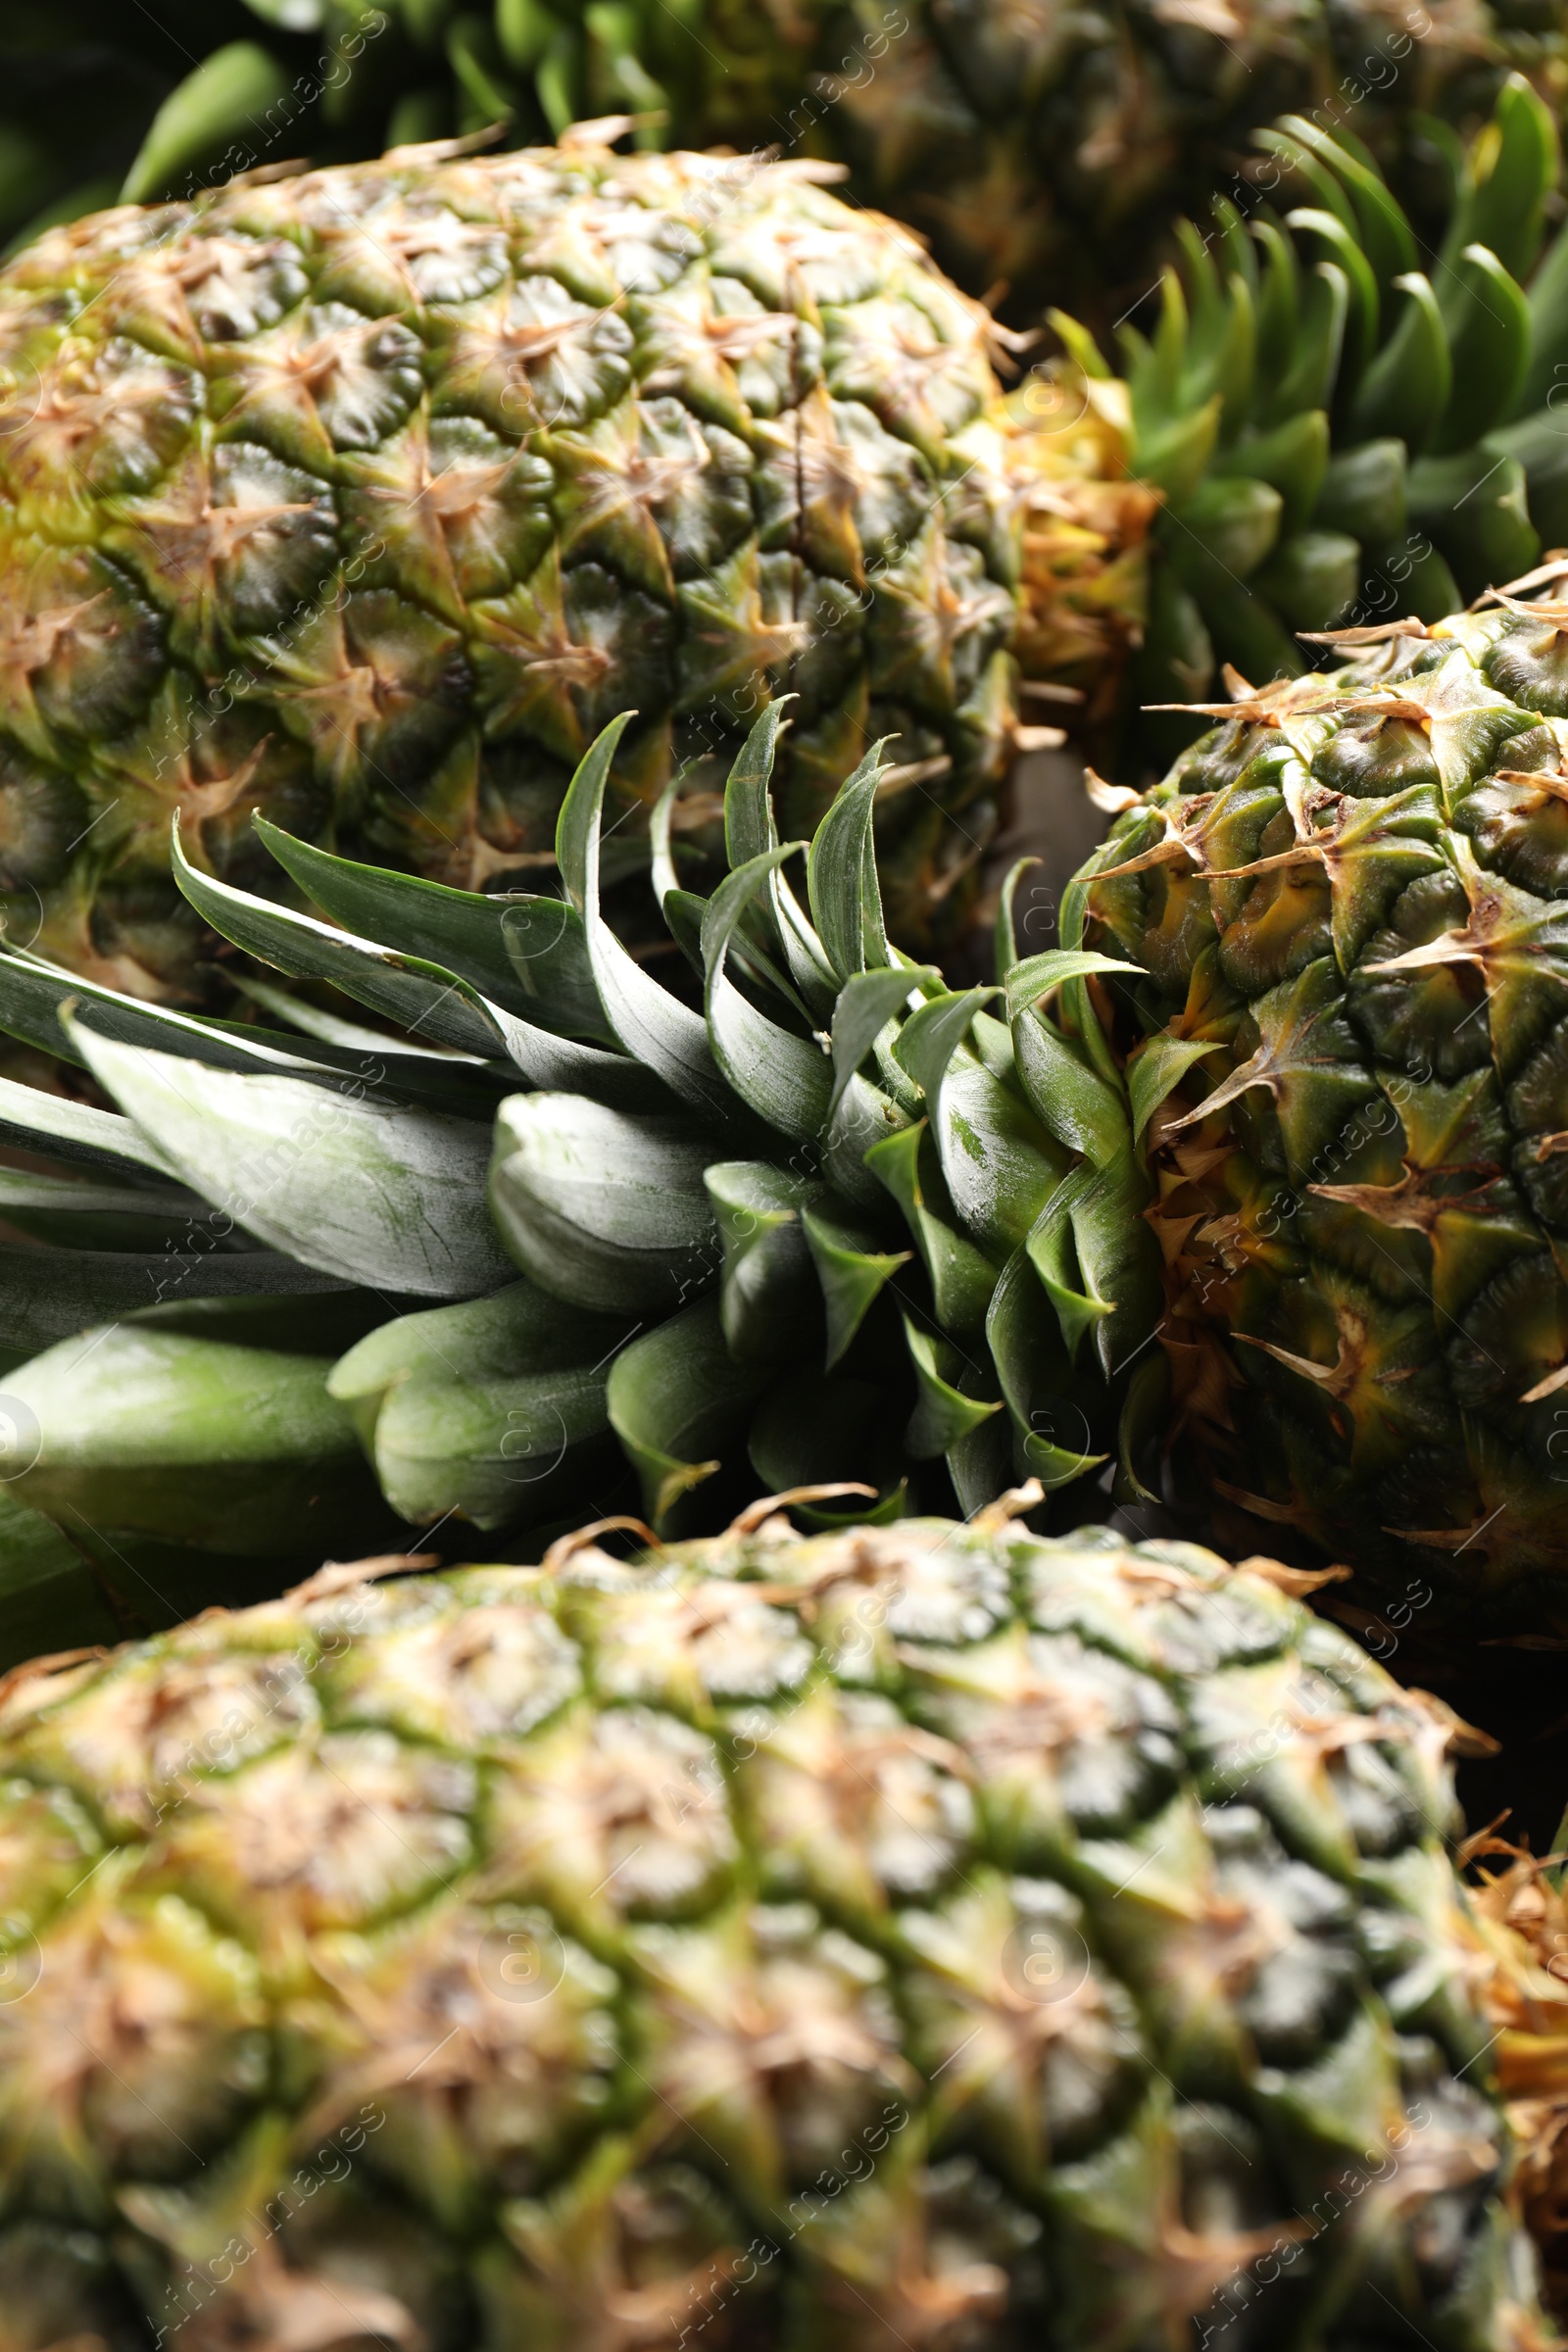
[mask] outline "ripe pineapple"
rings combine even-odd
[[[1568,1309],[1563,1251],[1564,1021],[1568,1001],[1564,651],[1568,627],[1561,560],[1433,627],[1413,617],[1340,634],[1341,668],[1253,691],[1233,677],[1234,701],[1153,793],[1107,795],[1124,812],[1069,891],[1062,933],[1137,967],[1094,982],[1105,1068],[1130,1115],[1163,1274],[1157,1369],[1135,1414],[1142,1430],[1162,1424],[1242,1510],[1360,1563],[1390,1591],[1479,1606],[1494,1620],[1563,1626],[1568,1519],[1562,1507]]]
[[[480,159],[406,150],[377,165],[244,185],[161,208],[120,208],[48,232],[0,274],[0,838],[8,934],[140,996],[188,992],[200,931],[167,876],[170,812],[188,818],[193,857],[217,872],[256,878],[251,811],[468,887],[522,882],[552,862],[556,816],[575,760],[612,712],[637,711],[616,766],[621,870],[646,860],[646,809],[679,772],[678,821],[699,848],[729,756],[775,686],[801,697],[785,799],[792,827],[809,826],[870,733],[898,732],[901,769],[884,798],[881,846],[895,912],[916,936],[960,902],[989,831],[1013,728],[1014,514],[1024,491],[1006,476],[990,318],[938,276],[905,233],[823,193],[815,167],[611,153],[608,124],[558,150]],[[1066,536],[1065,569],[1092,568],[1096,536],[1074,522],[1073,479],[1087,472],[1103,520],[1106,427],[1094,420],[1023,455],[1039,505],[1035,549]],[[1127,630],[1114,612],[1079,624],[1100,643]]]
[[[556,1543],[540,1568],[479,1566],[439,1578],[401,1558],[328,1567],[283,1600],[205,1617],[156,1642],[22,1668],[0,1695],[0,1846],[7,1956],[0,2006],[0,2303],[8,2347],[427,2347],[429,2352],[653,2352],[694,2342],[799,2352],[1107,2352],[1221,2341],[1315,2351],[1406,2340],[1476,2352],[1544,2347],[1531,2254],[1506,2195],[1513,2159],[1493,2050],[1545,2142],[1562,2112],[1549,2077],[1562,2004],[1501,1913],[1529,1898],[1514,1882],[1476,1911],[1451,1866],[1453,1717],[1298,1606],[1298,1572],[1097,1534],[1046,1543],[1007,1521],[1027,1491],[967,1525],[927,1518],[801,1538],[764,1502],[716,1540],[613,1559],[584,1531]]]

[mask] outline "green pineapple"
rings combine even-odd
[[[637,711],[616,762],[618,872],[647,871],[647,814],[673,777],[682,850],[710,844],[724,767],[764,700],[785,684],[802,699],[783,803],[790,826],[808,829],[871,734],[899,732],[900,769],[885,790],[880,842],[895,917],[915,937],[962,911],[1015,731],[1011,654],[1018,560],[992,321],[931,270],[907,235],[824,194],[812,167],[613,154],[592,128],[572,146],[484,159],[407,151],[382,164],[244,185],[162,208],[114,210],[47,232],[0,275],[0,875],[9,936],[138,995],[193,995],[202,931],[168,877],[168,820],[181,811],[196,860],[240,881],[260,874],[250,812],[467,887],[518,885],[553,862],[556,818],[574,761],[613,712]],[[1094,421],[1028,459],[1039,478],[1100,466]]]
[[[7,2349],[394,2345],[402,2352],[661,2352],[693,2341],[793,2352],[1144,2352],[1214,2341],[1326,2352],[1409,2340],[1465,2352],[1544,2349],[1531,2254],[1506,2195],[1514,2154],[1494,2077],[1553,2118],[1561,1997],[1490,1888],[1474,1906],[1451,1866],[1453,1717],[1394,1680],[1292,1596],[1314,1580],[1260,1559],[1235,1571],[1194,1545],[1038,1539],[1007,1519],[1028,1493],[967,1524],[920,1518],[802,1538],[765,1502],[717,1539],[614,1559],[585,1531],[558,1542],[542,1565],[383,1578],[417,1561],[330,1566],[283,1600],[205,1618],[152,1642],[20,1670],[0,1694],[0,2312]]]
[[[1567,1006],[1563,662],[1568,623],[1561,560],[1434,627],[1414,618],[1345,632],[1336,647],[1348,665],[1254,691],[1233,678],[1236,699],[1152,794],[1107,796],[1125,811],[1070,890],[1063,934],[1136,965],[1096,984],[1102,1039],[1132,1117],[1163,1276],[1159,1357],[1134,1419],[1180,1435],[1176,1463],[1200,1463],[1236,1508],[1364,1566],[1386,1592],[1482,1608],[1494,1623],[1563,1624],[1563,1475],[1568,1308],[1562,1243],[1563,1024]]]

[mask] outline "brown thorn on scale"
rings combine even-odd
[[[1455,1851],[1455,1867],[1463,1872],[1475,1860],[1485,1855],[1498,1853],[1514,1854],[1515,1849],[1495,1836],[1502,1824],[1510,1818],[1513,1808],[1507,1805],[1494,1815],[1487,1824],[1464,1838]]]
[[[1297,636],[1301,642],[1336,647],[1351,647],[1368,646],[1405,637],[1423,640],[1431,639],[1432,633],[1426,622],[1413,615],[1403,619],[1320,632],[1297,631]]]
[[[1084,770],[1084,784],[1086,795],[1094,807],[1105,813],[1117,815],[1138,805],[1142,797],[1135,789],[1115,785],[1102,778],[1092,765],[1086,762]]]
[[[795,1504],[854,1495],[876,1499],[878,1491],[858,1481],[803,1485],[756,1499],[731,1520],[727,1533],[734,1535],[750,1535],[773,1512]]]
[[[642,1519],[629,1514],[615,1514],[590,1523],[558,1539],[548,1547],[541,1565],[546,1574],[554,1573],[566,1564],[576,1551],[593,1544],[602,1533],[624,1531],[640,1535],[652,1548],[660,1548],[660,1540],[653,1529]]]
[[[483,151],[507,133],[507,123],[498,122],[462,135],[389,148],[380,159],[383,164],[441,163]],[[563,134],[561,144],[565,145],[567,134]]]
[[[1494,770],[1493,780],[1527,787],[1568,803],[1568,774],[1561,771],[1524,771],[1509,769]]]
[[[1516,578],[1504,583],[1500,589],[1490,587],[1476,598],[1469,609],[1474,612],[1481,611],[1490,604],[1568,575],[1568,551],[1558,549],[1549,552],[1542,564]]]
[[[1319,1570],[1294,1568],[1263,1555],[1252,1555],[1236,1563],[1238,1573],[1249,1572],[1266,1581],[1290,1598],[1303,1599],[1327,1586],[1351,1581],[1354,1573],[1348,1566],[1338,1564]]]
[[[1347,1394],[1354,1379],[1354,1366],[1347,1363],[1342,1352],[1341,1359],[1331,1366],[1295,1353],[1277,1345],[1237,1330],[1234,1336],[1237,1341],[1256,1348],[1298,1375],[1320,1386],[1326,1393],[1339,1396]]]
[[[440,1567],[440,1556],[433,1553],[377,1554],[353,1562],[327,1561],[303,1583],[290,1589],[283,1597],[292,1601],[310,1603],[369,1583]]]
[[[1317,862],[1328,863],[1328,842],[1307,841],[1298,843],[1291,849],[1253,861],[1241,867],[1226,869],[1206,869],[1207,878],[1212,880],[1249,878],[1272,871]]]
[[[1216,1477],[1212,1482],[1216,1492],[1251,1515],[1273,1524],[1304,1525],[1304,1511],[1301,1505],[1278,1503],[1236,1487]]]
[[[22,1662],[0,1676],[0,1707],[4,1706],[16,1689],[33,1679],[50,1679],[79,1665],[100,1661],[111,1654],[107,1645],[95,1644],[47,1654]]]
[[[979,1529],[1002,1529],[1036,1507],[1045,1499],[1046,1490],[1040,1478],[1032,1477],[1019,1487],[1007,1490],[973,1515],[969,1525]]]
[[[1533,602],[1517,599],[1500,590],[1490,591],[1494,602],[1516,616],[1535,621],[1560,634],[1568,634],[1568,603],[1557,602],[1549,603]]]

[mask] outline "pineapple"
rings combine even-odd
[[[1568,1518],[1563,1507],[1568,1342],[1562,1185],[1563,1019],[1568,1004],[1564,651],[1568,629],[1561,559],[1434,626],[1413,617],[1341,632],[1338,668],[1253,690],[1233,674],[1233,703],[1208,707],[1212,726],[1148,797],[1099,787],[1117,822],[1069,890],[1062,935],[1136,967],[1093,980],[1097,1066],[1127,1110],[1161,1268],[1158,1348],[1131,1421],[1181,1439],[1173,1467],[1200,1463],[1236,1509],[1354,1561],[1406,1607],[1478,1607],[1490,1622],[1561,1630],[1568,1619]]]
[[[796,2352],[1136,2352],[1217,2341],[1316,2351],[1407,2341],[1466,2352],[1531,2352],[1547,2341],[1508,2187],[1513,2158],[1491,2051],[1544,2142],[1561,2122],[1559,1990],[1508,1915],[1530,1907],[1518,1869],[1472,1903],[1451,1863],[1453,1716],[1392,1678],[1296,1598],[1311,1575],[1097,1532],[1051,1543],[1008,1521],[1034,1489],[964,1524],[925,1518],[801,1537],[764,1501],[716,1539],[613,1558],[591,1527],[556,1542],[539,1567],[476,1566],[437,1578],[403,1557],[329,1566],[283,1599],[203,1618],[154,1642],[20,1669],[1,1695],[0,2322],[8,2347],[399,2347],[401,2352],[654,2352],[697,2342]]]
[[[908,220],[959,282],[978,296],[1003,283],[1025,320],[1048,300],[1135,282],[1181,206],[1204,203],[1255,126],[1291,106],[1395,153],[1413,114],[1479,121],[1510,67],[1528,74],[1555,108],[1568,88],[1562,7],[1440,0],[1431,8],[1383,0],[1279,7],[1270,0],[1160,0],[1151,9],[1064,8],[1044,0],[495,0],[494,8],[456,9],[446,1],[254,0],[253,38],[233,38],[232,12],[205,37],[224,39],[152,122],[129,183],[137,195],[171,192],[212,163],[374,154],[382,145],[503,124],[514,140],[559,136],[574,118],[629,109],[646,144],[772,148],[848,165],[856,197]],[[278,24],[316,36],[287,43]],[[265,85],[270,52],[278,88]]]
[[[8,935],[139,996],[191,994],[201,931],[167,874],[170,813],[188,819],[193,857],[220,875],[257,878],[250,812],[469,888],[527,885],[553,858],[556,816],[574,763],[613,712],[637,711],[616,765],[618,872],[647,867],[647,811],[676,775],[681,847],[701,851],[730,756],[770,691],[787,684],[802,700],[784,803],[792,828],[808,828],[871,734],[899,732],[901,760],[883,800],[882,852],[896,919],[915,938],[960,908],[996,816],[996,793],[1015,732],[1012,688],[1019,500],[1035,508],[1030,564],[1048,603],[1117,528],[1102,421],[1027,442],[1018,488],[990,357],[1002,330],[938,275],[906,233],[824,193],[816,166],[612,153],[612,122],[557,149],[482,159],[427,150],[144,209],[122,207],[48,231],[0,275],[0,860]],[[1074,657],[1130,629],[1115,612],[1074,623]],[[1131,513],[1148,520],[1151,495],[1127,485]],[[1078,483],[1101,530],[1077,521]]]

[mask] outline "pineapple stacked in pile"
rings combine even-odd
[[[0,1080],[0,1590],[52,1657],[0,1684],[0,2345],[4,2352],[1167,2352],[1173,2347],[1535,2352],[1549,2341],[1529,2235],[1561,2286],[1567,2150],[1561,1889],[1524,1856],[1467,1892],[1448,1758],[1486,1744],[1307,1608],[1322,1571],[1018,1523],[1176,1498],[1196,1463],[1238,1515],[1358,1569],[1351,1617],[1421,1576],[1434,1640],[1568,1626],[1556,1432],[1568,1363],[1563,1200],[1568,612],[1553,565],[1465,614],[1349,632],[1337,674],[1248,686],[1152,794],[1100,787],[1117,825],[1063,900],[1059,946],[1031,955],[1002,892],[994,987],[956,988],[895,942],[930,930],[977,858],[1013,729],[1013,656],[1081,677],[1138,629],[1152,490],[1123,476],[1125,432],[1164,433],[1185,507],[1216,539],[1267,510],[1280,611],[1381,543],[1318,510],[1363,471],[1431,492],[1421,462],[1554,481],[1550,448],[1484,446],[1552,359],[1561,263],[1521,293],[1556,163],[1550,122],[1516,84],[1456,192],[1457,305],[1410,283],[1403,223],[1362,151],[1281,133],[1326,209],[1290,226],[1333,256],[1303,279],[1285,228],[1190,268],[1124,389],[1093,349],[1002,407],[988,323],[892,225],[839,207],[808,167],[611,152],[621,124],[490,161],[418,152],[57,228],[5,273],[0,821],[14,944],[0,951],[0,1028],[96,1081],[94,1102]],[[666,989],[607,919],[637,859],[691,977]],[[244,1019],[173,1011],[202,937],[252,958]],[[505,9],[497,29],[559,97],[570,78],[548,11]],[[1507,367],[1471,374],[1480,293],[1503,306]],[[485,69],[484,25],[458,20],[467,89]],[[1242,366],[1255,315],[1291,368]],[[382,1559],[292,1577],[378,1538]]]

